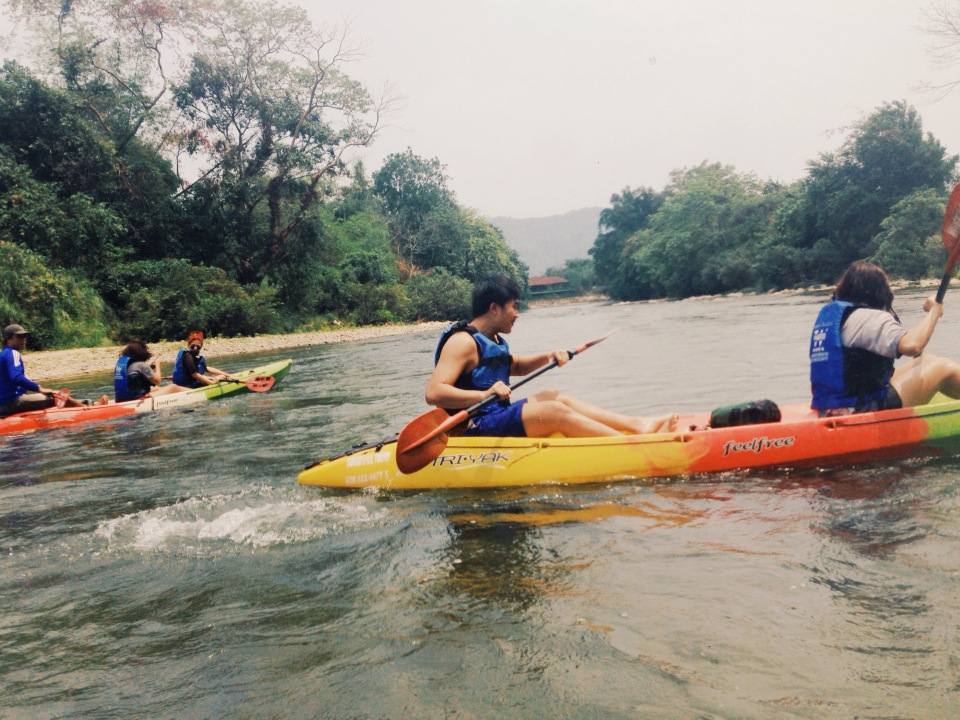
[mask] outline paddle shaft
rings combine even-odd
[[[936,303],[942,304],[952,276],[954,268],[960,256],[960,243],[958,243],[951,252],[946,264],[945,272],[941,281],[936,296]]]

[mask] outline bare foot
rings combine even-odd
[[[679,417],[676,413],[653,418],[637,418],[638,422],[637,426],[639,434],[643,434],[663,432],[673,432],[677,429]]]
[[[94,405],[101,406],[109,404],[110,400],[108,396],[105,394],[99,398],[95,401]]]

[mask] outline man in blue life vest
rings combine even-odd
[[[25,373],[22,354],[26,347],[28,332],[24,327],[18,324],[10,324],[3,329],[3,347],[0,351],[0,418],[13,414],[34,410],[46,409],[55,406],[55,391],[44,387],[29,379]],[[64,396],[64,404],[73,407],[82,406],[81,402]]]
[[[441,336],[435,354],[435,367],[428,382],[425,395],[427,403],[453,412],[471,406],[494,393],[500,401],[490,403],[471,419],[465,429],[465,435],[545,437],[557,432],[567,436],[610,436],[624,433],[649,433],[676,430],[677,415],[649,418],[628,416],[594,407],[555,390],[546,390],[515,402],[510,401],[510,375],[526,375],[554,360],[561,366],[570,359],[567,351],[554,351],[522,356],[512,355],[503,336],[511,331],[519,315],[517,304],[520,294],[519,286],[508,277],[498,276],[481,282],[474,288],[471,322],[462,321],[447,328]]]
[[[189,388],[195,388],[233,379],[228,373],[208,365],[205,358],[201,354],[204,341],[204,333],[199,330],[193,330],[188,333],[187,340],[187,347],[179,350],[175,361],[172,378],[173,382],[177,385]]]

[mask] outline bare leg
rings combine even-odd
[[[896,369],[890,382],[900,395],[905,407],[927,404],[938,391],[942,392],[952,398],[960,398],[960,365],[955,361],[932,355],[923,355]]]
[[[599,408],[567,395],[562,394],[555,390],[546,390],[534,395],[528,403],[547,401],[556,401],[562,403],[575,412],[610,428],[635,434],[650,433],[676,430],[678,416],[674,414],[653,418],[629,416]]]
[[[558,432],[570,437],[619,436],[619,431],[573,410],[565,404],[557,400],[543,400],[535,401],[531,399],[523,406],[521,417],[526,434],[530,437],[545,437]]]
[[[156,396],[175,393],[189,390],[189,388],[183,387],[173,384],[170,385],[154,387],[149,394],[152,396]]]

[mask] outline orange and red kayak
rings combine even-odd
[[[191,407],[218,398],[246,391],[245,380],[259,375],[270,376],[279,381],[290,369],[292,360],[281,360],[269,364],[233,374],[239,382],[222,382],[183,392],[144,398],[140,400],[102,405],[57,408],[19,413],[0,419],[0,435],[7,434],[27,433],[39,430],[58,428],[119,418],[124,416],[156,412],[160,410]]]
[[[471,488],[607,482],[643,478],[702,474],[754,468],[789,467],[825,467],[917,456],[933,456],[960,452],[960,402],[940,396],[926,406],[821,419],[804,406],[783,406],[781,422],[704,430],[710,418],[708,413],[680,417],[679,432],[595,438],[539,438],[451,437],[444,451],[426,467],[408,475],[400,473],[395,462],[395,441],[365,446],[309,466],[297,477],[300,484],[341,488],[372,487],[394,489]]]

